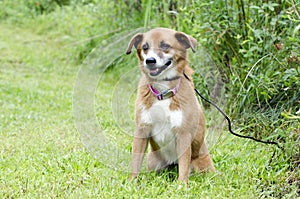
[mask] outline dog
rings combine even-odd
[[[127,48],[126,54],[130,54],[134,46],[136,48],[139,65],[142,75],[138,87],[138,91],[135,106],[135,111],[136,131],[134,137],[132,148],[132,154],[131,173],[129,179],[134,179],[138,177],[148,145],[150,143],[150,148],[147,157],[147,169],[150,171],[160,171],[171,165],[178,164],[178,180],[187,183],[190,172],[194,171],[198,172],[215,171],[215,169],[208,150],[204,140],[205,132],[205,118],[195,94],[192,78],[193,70],[188,66],[187,53],[187,49],[191,48],[195,53],[197,43],[196,39],[184,33],[165,28],[157,28],[144,33],[137,33],[130,41]]]

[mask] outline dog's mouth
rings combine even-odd
[[[148,66],[149,72],[149,74],[152,76],[158,76],[160,74],[172,64],[172,60],[170,60],[166,62],[165,65],[164,65],[160,67],[153,66],[149,67]]]

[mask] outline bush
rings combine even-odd
[[[299,62],[298,58],[300,54],[299,48],[300,42],[298,38],[300,34],[294,31],[296,26],[294,21],[300,21],[293,9],[293,5],[286,1],[286,2],[279,4],[273,2],[265,3],[261,3],[250,1],[245,2],[241,1],[205,1],[193,6],[192,10],[188,9],[189,13],[193,12],[194,20],[189,25],[202,44],[209,52],[212,56],[222,77],[223,81],[227,83],[229,104],[236,109],[230,109],[232,114],[238,114],[242,112],[246,109],[255,110],[278,106],[275,101],[284,106],[280,110],[287,109],[291,106],[295,106],[299,88]],[[284,98],[286,100],[275,100]]]

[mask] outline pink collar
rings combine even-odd
[[[150,90],[154,95],[159,100],[167,99],[173,97],[178,91],[181,79],[180,79],[177,85],[173,89],[169,89],[162,92],[160,92],[151,85],[150,84],[148,85]]]

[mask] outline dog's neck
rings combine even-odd
[[[167,78],[159,80],[156,80],[148,78],[148,84],[150,85],[160,92],[163,92],[169,89],[172,89],[177,86],[180,81],[180,79],[183,77],[179,76],[176,76],[172,78]]]
[[[178,91],[180,86],[181,78],[179,75],[178,77],[170,79],[158,80],[152,81],[154,80],[150,80],[148,84],[149,89],[155,97],[159,100],[163,100],[175,96]]]

